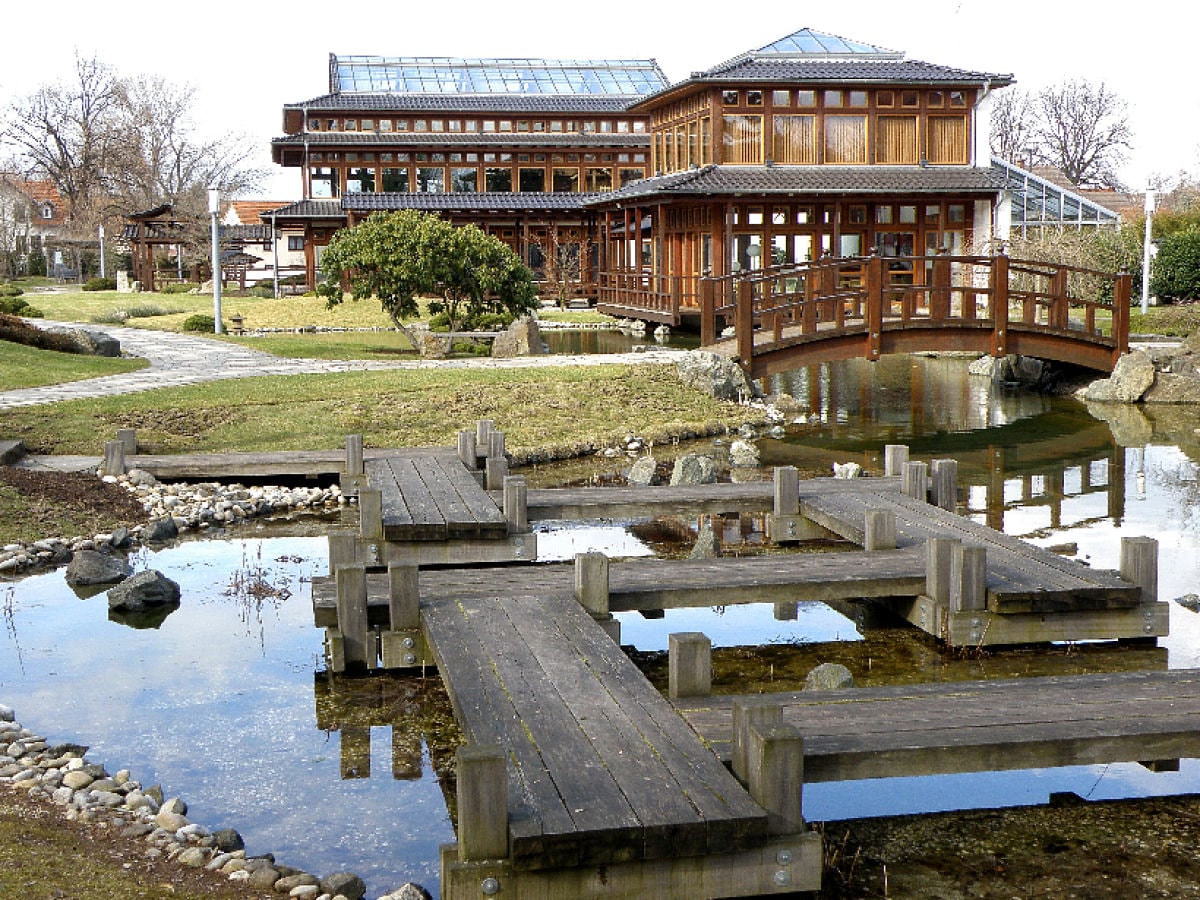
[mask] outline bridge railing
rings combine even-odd
[[[1113,348],[1112,361],[1128,347],[1129,277],[1006,256],[935,256],[833,258],[702,280],[700,294],[702,344],[715,344],[725,324],[734,325],[739,359],[753,371],[753,358],[778,349],[782,343],[863,334],[865,358],[879,358],[882,332],[916,327],[991,330],[990,353],[1000,356],[1007,352],[1009,327],[1082,338]]]
[[[680,306],[697,306],[695,278],[646,272],[608,271],[599,274],[597,298],[599,304],[653,314],[662,319],[678,320]]]

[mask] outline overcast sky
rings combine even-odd
[[[1120,17],[1078,0],[1008,0],[1003,4],[973,0],[926,0],[918,4],[857,0],[833,5],[766,0],[756,3],[675,3],[567,4],[545,0],[426,2],[361,0],[329,5],[210,1],[179,5],[131,0],[109,5],[89,0],[59,0],[45,6],[24,2],[10,5],[3,14],[5,38],[0,56],[0,104],[33,91],[38,85],[70,77],[75,54],[99,57],[125,75],[147,73],[196,87],[198,125],[203,133],[244,132],[262,147],[260,164],[270,168],[269,141],[281,132],[281,107],[328,92],[328,55],[595,58],[655,58],[671,82],[805,27],[904,52],[910,58],[967,69],[1014,75],[1020,88],[1031,90],[1075,77],[1105,83],[1128,102],[1135,145],[1121,176],[1132,189],[1144,188],[1150,175],[1200,169],[1200,106],[1192,72],[1197,55],[1189,7],[1180,0],[1149,0],[1122,6]],[[276,170],[259,195],[280,201],[300,198],[298,170]]]

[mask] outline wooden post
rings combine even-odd
[[[126,472],[125,453],[125,444],[122,440],[105,441],[104,450],[104,458],[101,469],[103,475],[119,476]]]
[[[354,531],[347,529],[331,529],[328,535],[329,559],[329,575],[335,575],[338,568],[344,565],[356,563],[356,547],[357,537]]]
[[[594,617],[606,617],[610,614],[609,605],[609,559],[604,553],[592,551],[575,555],[575,598]]]
[[[715,307],[715,288],[716,282],[710,278],[700,278],[699,296],[701,315],[701,346],[708,346],[716,342],[717,334]]]
[[[509,471],[507,459],[503,456],[486,458],[485,467],[485,490],[502,490]]]
[[[527,489],[525,476],[508,476],[503,479],[503,505],[505,517],[509,526],[509,533],[524,533],[529,530],[527,508]]]
[[[499,458],[505,458],[506,453],[505,438],[505,432],[494,430],[489,433],[486,445],[488,459]]]
[[[1009,258],[1001,253],[992,258],[991,300],[993,327],[991,355],[999,359],[1007,354],[1007,332],[1009,305]]]
[[[754,341],[754,313],[753,286],[748,279],[744,278],[736,282],[735,328],[738,353],[741,364],[749,373],[753,371]]]
[[[351,434],[345,436],[345,472],[347,476],[363,475],[364,471],[363,438],[362,434]]]
[[[489,419],[479,419],[476,424],[476,444],[479,449],[485,451],[488,447],[489,436],[493,428],[493,420]]]
[[[136,429],[130,428],[123,428],[116,431],[116,439],[124,444],[125,455],[133,455],[137,453],[137,448]]]
[[[958,492],[957,477],[957,459],[938,459],[931,462],[933,504],[950,512],[955,512],[957,508],[957,496]]]
[[[503,859],[508,857],[508,786],[505,751],[499,746],[470,745],[457,748],[458,854],[460,862]]]
[[[866,298],[866,335],[865,358],[874,361],[881,357],[881,336],[883,320],[883,304],[884,292],[882,259],[876,254],[872,254],[867,260],[864,269],[864,290]]]
[[[356,664],[374,668],[375,658],[368,621],[366,579],[365,567],[360,563],[342,565],[336,572],[338,628],[343,638],[346,665]]]
[[[749,753],[750,729],[756,727],[762,728],[782,724],[782,707],[781,703],[764,700],[748,700],[738,699],[733,701],[732,711],[731,758],[732,773],[745,785],[749,781]]]
[[[786,516],[799,515],[799,486],[798,470],[793,466],[780,466],[774,468],[774,513],[778,516]]]
[[[465,430],[460,430],[457,435],[457,456],[466,468],[473,471],[478,468],[478,462],[476,436],[475,431]]]
[[[864,534],[864,549],[868,551],[895,549],[897,536],[896,525],[896,517],[894,512],[885,510],[869,510],[865,513]]]
[[[418,570],[416,566],[393,563],[388,565],[389,589],[389,630],[414,629],[419,627],[419,603]]]
[[[1129,351],[1129,330],[1131,295],[1131,275],[1125,271],[1118,275],[1114,285],[1112,320],[1112,337],[1115,343],[1112,358],[1112,365],[1115,365],[1120,356]]]
[[[1140,587],[1142,591],[1141,599],[1143,604],[1154,603],[1158,598],[1158,540],[1148,537],[1126,537],[1121,540],[1120,571],[1121,578]]]
[[[926,503],[928,495],[928,465],[922,461],[910,461],[905,466],[902,476],[902,494]]]
[[[674,699],[686,697],[702,697],[711,695],[712,676],[711,641],[701,632],[681,632],[669,634],[669,698]]]
[[[383,536],[382,507],[382,492],[376,489],[365,489],[360,489],[358,496],[360,519],[360,537],[365,540],[374,541],[382,540]]]
[[[951,594],[951,575],[955,548],[962,544],[958,539],[937,537],[927,539],[926,546],[927,550],[926,587],[925,593],[940,607],[948,607]]]
[[[884,477],[901,477],[909,460],[909,448],[905,445],[885,445],[884,458]]]
[[[773,834],[795,834],[803,831],[804,823],[802,812],[803,775],[803,739],[798,729],[792,724],[751,727],[748,758],[749,769],[748,790],[754,800],[768,812],[768,831]]]
[[[933,258],[932,265],[932,289],[930,295],[929,310],[930,320],[939,321],[950,318],[951,308],[951,267],[950,258],[943,256]],[[965,317],[967,300],[964,296],[963,313]]]
[[[950,604],[952,610],[965,612],[985,610],[987,605],[986,584],[986,550],[984,546],[958,544],[952,548],[950,582]]]

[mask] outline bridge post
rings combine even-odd
[[[1051,298],[1049,322],[1050,327],[1063,330],[1068,329],[1069,319],[1068,274],[1065,269],[1059,268],[1055,272],[1050,281],[1050,290]]]
[[[1143,604],[1154,603],[1158,598],[1158,540],[1148,537],[1126,537],[1121,539],[1120,572],[1121,578],[1140,587],[1142,592],[1141,600]]]
[[[417,566],[392,563],[388,565],[389,588],[389,626],[391,630],[419,628],[419,603],[418,570]]]
[[[938,608],[947,608],[950,602],[953,560],[956,550],[962,543],[958,538],[927,538],[926,547],[926,585],[925,594],[932,599]]]
[[[334,575],[340,566],[356,562],[357,536],[352,529],[331,529],[328,534],[329,560],[329,574]]]
[[[928,496],[928,464],[922,461],[910,461],[905,464],[902,474],[902,485],[901,490],[904,495],[923,502],[927,502]]]
[[[866,338],[865,357],[873,362],[881,357],[881,336],[883,320],[883,303],[884,291],[882,258],[873,253],[868,259],[864,268],[864,284],[866,299]]]
[[[525,476],[508,476],[503,479],[503,510],[508,523],[510,533],[524,533],[528,531],[527,497],[527,489]]]
[[[742,365],[749,373],[753,373],[754,337],[753,285],[748,278],[742,278],[736,284],[735,327],[739,358]]]
[[[932,461],[931,470],[933,501],[935,505],[950,512],[955,512],[957,505],[957,461],[953,459],[937,459]]]
[[[469,745],[457,749],[458,856],[460,862],[503,859],[508,857],[508,781],[506,771],[506,754],[501,746]]]
[[[669,634],[669,698],[674,699],[689,697],[705,697],[711,694],[712,681],[711,640],[701,632],[681,632]]]
[[[884,447],[884,477],[897,477],[902,476],[909,460],[909,446],[892,444]]]
[[[782,705],[777,701],[771,701],[767,699],[735,699],[732,706],[731,769],[736,778],[744,784],[749,782],[749,766],[748,761],[750,734],[750,729],[754,727],[766,727],[782,724]],[[766,698],[771,695],[762,695]]]
[[[717,336],[715,309],[715,298],[716,282],[710,278],[700,278],[699,300],[701,313],[701,346],[708,346],[716,342]]]
[[[749,746],[749,774],[748,787],[751,797],[767,811],[769,833],[774,834],[795,834],[803,831],[802,801],[804,762],[803,739],[799,730],[793,724],[751,727]]]
[[[1113,367],[1121,355],[1128,352],[1129,348],[1131,289],[1131,275],[1125,271],[1118,275],[1114,286],[1112,320],[1112,336],[1115,343],[1112,359]]]
[[[359,434],[347,434],[344,441],[345,451],[345,474],[350,477],[364,475],[363,435]]]
[[[361,563],[342,565],[336,572],[337,608],[338,630],[343,642],[344,661],[346,665],[362,665],[371,669],[375,668],[376,658],[368,621],[366,570]]]
[[[986,606],[986,548],[982,546],[958,544],[952,548],[950,579],[950,602],[952,610],[965,612],[984,610]]]
[[[104,458],[101,469],[103,475],[119,476],[126,472],[125,451],[125,442],[121,440],[105,441],[104,450]]]
[[[799,487],[798,470],[793,466],[779,466],[774,468],[774,515],[779,516],[788,516],[799,515]]]
[[[864,534],[864,550],[870,551],[896,549],[896,518],[895,513],[889,510],[869,510],[865,513]]]
[[[929,313],[931,320],[938,321],[949,318],[951,313],[951,266],[950,259],[945,256],[936,256],[932,262],[932,290],[930,294]],[[964,297],[964,318],[966,310],[966,302]]]
[[[358,499],[359,503],[360,521],[359,536],[365,540],[372,541],[381,541],[383,537],[382,506],[382,492],[376,489],[368,489],[364,488],[359,491]]]
[[[474,471],[478,469],[478,455],[476,439],[476,433],[471,430],[460,430],[457,435],[457,456],[465,467],[469,470]]]
[[[133,455],[137,453],[137,448],[136,429],[130,428],[122,428],[116,430],[116,440],[121,441],[124,445],[126,455]]]
[[[991,353],[993,357],[1000,358],[1006,355],[1009,302],[1009,258],[1003,254],[997,254],[992,258],[991,283],[991,298],[993,327]]]

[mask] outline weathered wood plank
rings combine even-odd
[[[459,495],[461,501],[475,521],[484,525],[488,530],[495,529],[503,536],[507,528],[507,523],[501,507],[502,505],[483,489],[473,475],[461,463],[456,464],[451,460],[443,460],[442,466],[447,478]]]
[[[448,530],[445,520],[421,475],[414,460],[408,459],[394,459],[386,461],[381,472],[387,472],[397,488],[399,497],[398,505],[402,505],[407,512],[394,519],[389,515],[390,510],[385,501],[384,512],[384,532],[386,540],[447,540]],[[386,479],[386,474],[381,474],[381,479]],[[368,466],[369,474],[374,467]],[[394,496],[389,494],[384,501]]]

